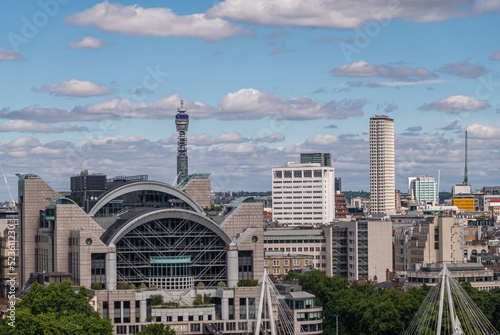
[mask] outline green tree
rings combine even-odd
[[[146,326],[144,330],[137,333],[135,334],[138,335],[176,335],[176,332],[173,330],[167,325],[160,323],[156,324],[150,324]]]
[[[159,305],[163,303],[163,296],[159,294],[157,295],[153,295],[149,298],[151,298],[150,304],[151,303],[152,307],[153,306]]]
[[[77,294],[69,282],[64,282],[59,284],[52,283],[46,287],[34,283],[31,288],[21,301],[16,304],[15,317],[15,328],[8,324],[13,321],[7,318],[0,320],[0,334],[45,335],[55,334],[68,335],[103,334],[112,334],[111,320],[108,318],[102,319],[99,313],[94,310],[89,303],[92,295],[82,286]]]

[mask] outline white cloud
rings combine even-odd
[[[468,131],[468,136],[472,138],[489,139],[499,139],[500,137],[500,127],[494,127],[475,123],[466,127],[467,133]]]
[[[498,50],[494,52],[490,55],[489,59],[495,61],[496,61],[500,60],[500,50]]]
[[[285,140],[285,136],[281,134],[272,134],[258,139],[258,141],[268,143],[272,143],[281,142]]]
[[[178,94],[174,94],[149,103],[143,102],[133,103],[128,98],[120,99],[116,98],[85,106],[77,106],[71,109],[45,108],[35,105],[30,106],[19,110],[11,110],[6,108],[0,109],[0,118],[9,119],[18,119],[48,122],[92,121],[99,121],[112,119],[133,118],[158,119],[171,118],[176,114],[180,102],[180,98]],[[213,117],[213,107],[204,103],[196,101],[184,100],[184,105],[188,110],[189,117],[200,118]]]
[[[328,119],[343,119],[351,117],[364,115],[362,109],[365,103],[365,100],[343,100],[338,102],[332,101],[325,103],[306,97],[300,97],[288,99],[276,97],[274,93],[264,93],[254,89],[244,89],[225,95],[219,102],[216,114],[219,118],[226,120],[247,120],[264,118],[270,116],[275,120],[309,120],[325,118]]]
[[[228,144],[222,144],[214,148],[212,151],[228,153],[237,154],[248,154],[252,153],[257,149],[255,144],[249,143],[230,143]]]
[[[217,144],[226,143],[239,143],[244,142],[247,140],[237,132],[234,131],[229,133],[222,133],[217,136],[212,136],[205,134],[189,134],[188,139],[188,145],[201,146],[209,146]],[[175,134],[170,137],[160,140],[159,142],[166,145],[170,145],[177,144],[177,135]]]
[[[112,89],[107,87],[101,86],[89,81],[82,81],[74,79],[70,79],[72,80],[42,86],[41,88],[34,88],[33,91],[41,91],[49,93],[56,96],[62,96],[81,97],[79,98],[87,97],[109,95],[113,93]]]
[[[469,63],[469,57],[467,59],[453,63],[449,64],[443,64],[438,71],[454,75],[465,78],[477,78],[489,71],[483,66],[478,64],[474,65]]]
[[[147,174],[149,179],[173,183],[176,175],[176,145],[165,146],[161,143],[137,136],[111,136],[102,138],[93,138],[78,146],[65,141],[43,142],[33,137],[24,137],[5,143],[0,142],[0,157],[6,173],[35,173],[57,188],[67,188],[69,177],[87,168],[91,173],[104,173],[109,176]],[[237,190],[264,191],[271,189],[271,167],[284,166],[288,162],[300,160],[299,154],[305,152],[320,151],[331,152],[337,177],[341,177],[344,190],[369,190],[369,139],[342,135],[337,137],[320,134],[298,143],[291,144],[275,149],[249,142],[215,144],[211,147],[192,146],[188,148],[190,173],[211,172],[212,187],[217,191]],[[449,185],[455,184],[463,178],[464,133],[458,138],[437,135],[408,137],[396,133],[396,174],[397,188],[406,191],[407,176],[425,174],[437,176],[437,170],[441,170],[441,190],[449,189]],[[469,148],[469,178],[477,187],[499,183],[497,149],[500,145],[499,128],[471,124],[468,129],[470,135]],[[39,165],[40,158],[48,155],[50,159]],[[416,126],[408,130],[418,130]]]
[[[421,78],[436,77],[435,74],[423,68],[410,68],[403,65],[399,65],[395,67],[388,65],[378,65],[369,63],[362,60],[351,64],[345,64],[341,66],[337,67],[330,71],[334,76],[353,77],[382,77],[403,79],[412,78]]]
[[[15,51],[11,50],[8,50],[0,49],[0,62],[3,61],[9,61],[22,60],[24,59],[20,54]]]
[[[352,81],[346,82],[343,86],[351,87],[358,88],[356,87],[370,88],[393,87],[399,87],[419,85],[424,85],[440,83],[448,82],[449,81],[434,79],[429,80],[422,80],[400,81],[376,82],[366,82]]]
[[[104,48],[110,45],[112,43],[104,43],[101,39],[88,36],[84,38],[80,41],[71,41],[68,47],[69,49],[82,48],[86,48],[99,50]]]
[[[431,22],[442,21],[460,17],[469,17],[498,11],[500,7],[500,0],[473,0],[464,5],[462,1],[447,0],[435,1],[431,0],[413,1],[399,1],[389,2],[382,0],[363,0],[354,2],[349,0],[290,0],[286,1],[274,0],[256,0],[252,1],[240,0],[225,0],[217,4],[205,13],[210,17],[222,17],[229,20],[254,24],[277,26],[303,26],[333,28],[357,28],[370,21],[379,21],[397,18],[401,18],[407,21],[420,22]]]
[[[163,37],[174,36],[193,37],[201,39],[207,42],[214,42],[224,38],[238,35],[247,34],[241,27],[235,26],[225,20],[218,18],[209,18],[204,14],[197,14],[181,16],[174,13],[168,8],[144,8],[137,5],[126,6],[119,4],[104,1],[80,13],[77,13],[66,17],[65,22],[70,24],[82,26],[95,26],[103,31],[135,36],[154,36]]]
[[[457,113],[463,111],[473,111],[482,110],[490,107],[489,103],[486,101],[476,99],[472,97],[460,95],[452,96],[445,99],[441,99],[435,102],[427,104],[422,105],[418,110],[430,110],[443,111],[447,113]]]
[[[72,126],[67,124],[57,127],[51,125],[29,121],[19,120],[11,120],[7,121],[0,125],[0,132],[19,132],[42,133],[61,133],[67,131],[76,131],[80,132],[89,130],[85,127]]]
[[[318,135],[306,139],[305,143],[306,145],[321,146],[329,146],[339,142],[339,140],[337,136],[330,135],[326,134],[318,134]]]

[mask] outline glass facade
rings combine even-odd
[[[207,286],[216,286],[219,281],[225,282],[227,278],[226,249],[226,244],[217,234],[201,224],[193,221],[176,218],[166,218],[147,222],[133,229],[116,243],[117,255],[117,280],[135,284],[148,283],[150,279],[160,276],[164,278],[173,278],[188,275],[193,278],[195,284],[202,282]],[[179,259],[179,263],[162,266],[153,260],[160,259]]]
[[[117,197],[110,201],[95,214],[96,217],[107,217],[114,216],[130,209],[143,207],[166,208],[179,208],[183,209],[194,210],[193,208],[182,200],[168,193],[149,190],[142,190],[138,191],[130,192]]]
[[[333,273],[341,276],[347,278],[348,273],[347,266],[348,262],[347,261],[348,254],[347,247],[348,243],[347,238],[347,229],[339,226],[335,226],[332,230],[332,267]]]
[[[105,253],[92,253],[91,256],[91,283],[101,284],[101,287],[104,288],[106,281],[105,257]]]
[[[369,277],[368,276],[368,228],[366,222],[359,222],[357,226],[358,230],[358,278],[364,278],[366,281]]]

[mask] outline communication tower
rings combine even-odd
[[[178,143],[177,166],[177,185],[179,185],[184,179],[188,177],[188,167],[187,144],[187,140],[186,133],[188,130],[189,121],[189,117],[184,106],[183,100],[181,100],[181,107],[176,109],[178,112],[175,118],[176,129],[178,132]]]

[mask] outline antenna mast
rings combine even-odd
[[[439,192],[440,188],[440,170],[438,170],[438,175],[437,188],[436,192],[437,194],[436,198],[437,202],[438,205],[440,202]]]
[[[467,131],[465,131],[465,161],[464,176],[463,185],[468,185],[468,170],[467,166],[468,162],[468,146]]]

